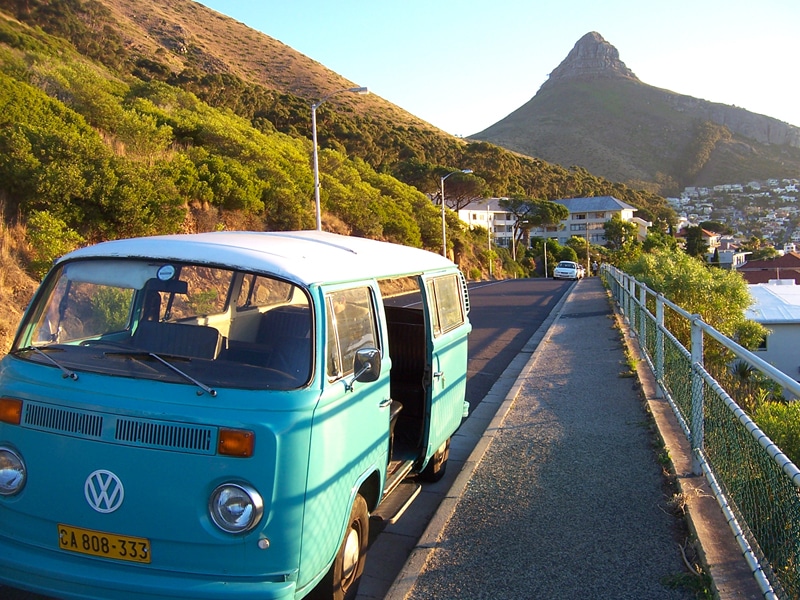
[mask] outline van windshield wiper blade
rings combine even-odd
[[[110,351],[103,354],[107,356],[123,356],[135,358],[140,357],[149,357],[156,360],[186,380],[198,387],[202,391],[198,391],[199,396],[203,392],[207,393],[212,397],[217,397],[217,391],[195,379],[171,363],[155,353],[146,351]]]
[[[68,378],[74,381],[78,379],[77,373],[67,368],[51,357],[39,347],[32,345],[30,345],[19,349],[14,352],[15,354],[23,352],[30,351],[42,357],[56,367],[61,370],[63,378]],[[53,349],[47,346],[46,345],[44,349]]]

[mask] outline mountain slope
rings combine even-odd
[[[772,177],[795,177],[800,167],[800,128],[735,107],[701,100],[644,84],[619,58],[618,51],[595,31],[584,35],[530,101],[497,123],[469,138],[494,143],[512,150],[564,165],[578,165],[595,174],[638,187],[647,187],[660,193],[674,193],[683,186],[737,182]]]
[[[205,6],[189,0],[172,0],[168,2],[144,2],[140,0],[102,0],[98,2],[108,9],[115,28],[127,48],[135,55],[154,58],[174,70],[191,69],[207,74],[232,74],[251,84],[313,101],[333,92],[357,85],[283,43]],[[346,104],[358,113],[384,114],[388,111],[392,118],[409,125],[431,129],[435,128],[380,97],[372,95],[355,98],[347,94],[337,97],[336,102]]]

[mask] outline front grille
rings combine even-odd
[[[89,413],[34,403],[25,403],[24,424],[35,428],[74,434],[84,437],[97,438],[101,437],[103,428],[103,415]]]
[[[216,453],[218,427],[116,416],[112,414],[70,409],[37,402],[25,402],[22,425],[31,429],[56,433],[73,437],[95,440],[114,444],[198,454],[212,455]]]
[[[177,449],[185,451],[195,451],[206,454],[211,448],[211,442],[214,432],[210,427],[190,426],[178,424],[126,419],[120,418],[116,420],[115,439],[119,442],[141,446],[168,449]]]

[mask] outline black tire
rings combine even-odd
[[[450,438],[445,442],[432,457],[429,462],[419,476],[422,481],[430,483],[436,482],[442,479],[445,474],[449,456]]]
[[[358,587],[364,568],[369,537],[369,514],[365,499],[358,493],[353,504],[344,538],[330,569],[308,597],[312,600],[353,600],[356,596]]]

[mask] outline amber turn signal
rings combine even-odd
[[[255,436],[254,432],[246,430],[230,429],[221,429],[219,433],[218,446],[218,454],[239,457],[249,457],[253,455],[255,442]]]
[[[19,425],[21,421],[22,407],[22,401],[17,399],[7,398],[0,398],[0,422],[3,422],[15,425]]]

